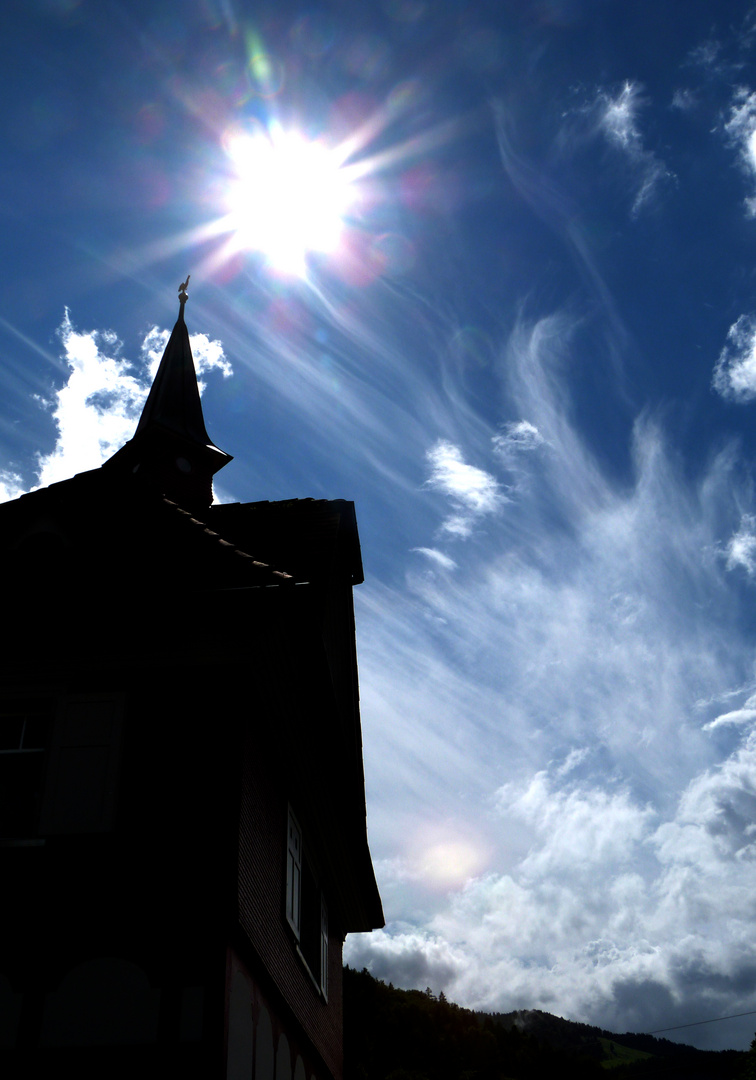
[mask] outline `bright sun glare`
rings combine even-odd
[[[236,175],[228,194],[229,223],[235,235],[238,247],[261,252],[275,270],[288,274],[304,274],[307,252],[333,253],[338,245],[344,226],[344,218],[356,195],[339,154],[316,141],[310,141],[296,133],[276,128],[270,131],[235,135],[227,139],[226,148],[233,163]]]

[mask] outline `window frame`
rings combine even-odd
[[[328,1002],[328,963],[329,957],[328,912],[327,903],[316,868],[308,853],[303,831],[290,804],[287,813],[286,869],[285,880],[285,909],[286,921],[295,939],[295,950],[315,988],[324,1001]],[[309,922],[317,919],[318,934],[308,934],[309,947],[303,941],[304,918]],[[302,909],[303,899],[309,910],[303,915]]]
[[[4,729],[0,738],[0,758],[3,762],[4,783],[10,795],[2,809],[0,824],[0,846],[42,844],[40,822],[48,780],[50,750],[56,718],[57,695],[44,690],[32,692],[14,691],[0,695],[0,726]],[[14,800],[13,780],[18,782]],[[20,725],[14,738],[12,728]],[[37,790],[25,789],[33,783]]]
[[[285,908],[287,921],[298,942],[300,937],[301,927],[301,894],[302,872],[302,830],[290,806],[289,805],[287,824],[287,850],[286,893]]]

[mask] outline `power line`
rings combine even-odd
[[[724,1020],[752,1015],[756,1015],[756,1010],[752,1010],[747,1012],[709,1019],[676,1026],[663,1029],[657,1029],[647,1033],[652,1035],[675,1030],[717,1022]]]

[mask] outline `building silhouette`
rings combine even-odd
[[[340,1080],[342,1073],[341,951],[345,934],[384,925],[367,842],[352,591],[364,579],[353,503],[306,500],[212,505],[212,476],[230,460],[207,436],[184,315],[185,286],[177,319],[134,436],[104,466],[0,505],[0,542],[5,568],[5,622],[10,638],[0,679],[0,876],[3,913],[0,955],[0,1075],[96,1077],[226,1077],[266,1080]]]

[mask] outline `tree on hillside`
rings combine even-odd
[[[743,1070],[739,1075],[737,1080],[756,1080],[756,1035],[750,1044],[750,1048],[747,1053]]]

